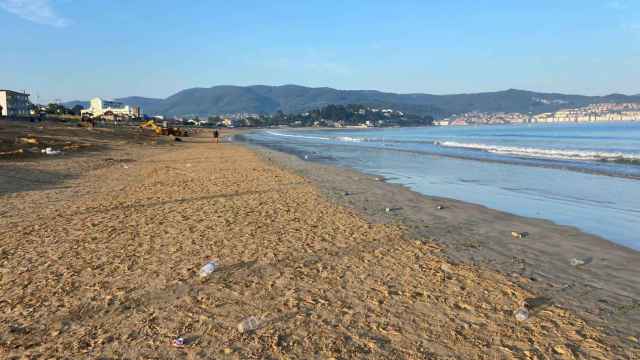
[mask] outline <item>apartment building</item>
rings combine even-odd
[[[129,117],[134,116],[134,110],[129,106],[119,102],[105,100],[97,97],[90,100],[90,105],[89,109],[85,109],[81,111],[81,115],[85,115],[97,117],[102,115],[108,112],[114,116],[118,116]],[[137,111],[139,114],[139,109]]]
[[[29,94],[25,93],[18,92],[10,90],[4,90],[0,89],[0,115],[5,116],[19,117],[22,116],[30,116],[29,105]]]

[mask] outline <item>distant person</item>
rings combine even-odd
[[[218,129],[214,129],[213,136],[217,144],[218,142],[219,144],[219,137],[220,133],[219,133]]]

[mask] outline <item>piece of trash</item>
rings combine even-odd
[[[443,272],[448,273],[452,273],[454,272],[450,265],[445,263],[444,263],[442,264],[441,264],[440,268]]]
[[[526,321],[529,317],[529,312],[527,308],[523,306],[515,311],[514,314],[516,320],[522,322],[522,321]]]
[[[444,208],[444,206],[440,205],[439,205],[435,208],[438,210],[443,210]]]
[[[124,164],[122,165],[124,169],[128,169],[129,168],[128,165]]]
[[[394,209],[389,208],[385,208],[385,212],[389,213],[390,212]]]
[[[575,267],[585,265],[587,262],[585,260],[576,258],[572,258],[571,260],[570,258],[570,265],[574,266]]]
[[[38,143],[37,139],[33,138],[20,138],[20,140],[22,143],[29,144],[38,144]]]
[[[511,233],[513,237],[518,238],[524,238],[528,236],[529,234],[526,232],[517,232],[515,231]]]
[[[184,347],[185,345],[185,339],[183,338],[178,338],[173,340],[172,345],[175,347]]]
[[[217,269],[219,265],[216,261],[210,261],[202,267],[199,272],[199,277],[202,278],[208,277],[210,275]]]
[[[25,151],[23,149],[19,149],[17,150],[5,152],[0,152],[0,155],[10,155],[21,154]]]
[[[243,333],[253,331],[259,328],[260,322],[255,316],[251,316],[242,320],[238,325],[237,327],[239,332]]]
[[[304,157],[305,160],[308,160],[309,158],[308,154],[307,156],[306,154]]]
[[[563,345],[557,345],[553,347],[554,352],[557,354],[561,355],[565,355],[570,351]]]
[[[42,153],[43,153],[47,155],[58,155],[62,153],[61,151],[57,151],[52,149],[51,147],[48,147],[44,149],[43,148]]]
[[[344,196],[349,196],[352,194],[349,192],[344,192]]]

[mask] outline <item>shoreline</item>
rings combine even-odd
[[[452,201],[433,201],[355,172],[304,162],[282,153],[262,152],[242,144],[213,143],[210,132],[158,146],[159,137],[132,144],[121,138],[100,140],[104,150],[26,161],[10,159],[0,164],[0,178],[22,170],[27,176],[11,179],[0,191],[0,296],[0,357],[13,358],[50,356],[65,358],[301,358],[343,359],[354,358],[529,358],[632,358],[640,353],[638,333],[626,333],[616,317],[601,325],[585,322],[583,314],[571,310],[557,297],[546,299],[543,292],[528,291],[526,273],[517,277],[495,271],[481,261],[453,261],[453,255],[464,255],[491,233],[490,224],[451,224],[448,217],[470,213],[468,208]],[[251,332],[238,331],[238,324],[252,315],[258,318],[259,327]],[[485,229],[452,243],[445,237],[463,229]],[[220,265],[208,278],[198,277],[199,269],[211,259]],[[427,224],[409,223],[412,208],[417,215],[433,212]],[[519,323],[513,313],[526,302],[531,316]],[[627,308],[627,321],[634,321],[638,309]],[[74,130],[75,136],[91,135],[90,130]],[[525,229],[534,241],[541,232]],[[387,212],[379,206],[397,208],[400,203],[404,208]],[[171,345],[182,337],[185,346]],[[445,210],[435,210],[435,204],[444,204]],[[58,130],[44,129],[42,135]]]
[[[544,163],[535,158],[517,157],[512,160],[494,159],[442,153],[425,151],[393,148],[385,148],[371,147],[374,149],[390,151],[394,151],[412,154],[435,156],[454,159],[509,165],[526,166],[557,170],[567,170],[578,173],[591,175],[604,176],[623,179],[640,180],[640,175],[635,175],[590,168],[582,168],[574,164],[550,163]],[[363,129],[329,128],[284,128],[286,129],[279,129],[293,132],[312,131],[329,131],[352,130],[374,130],[378,129],[382,130],[387,128],[367,128]],[[626,165],[640,166],[639,161],[619,162]],[[602,160],[595,163],[607,164],[612,162]],[[272,130],[270,129],[263,129],[259,130],[249,130],[252,132],[257,131]],[[338,146],[349,146],[348,143]],[[551,159],[554,161],[561,161],[557,159]],[[253,142],[253,140],[247,140],[247,142]],[[424,127],[415,127],[419,129]],[[480,152],[483,150],[475,150]],[[399,127],[396,129],[403,129]]]
[[[604,327],[614,336],[637,336],[635,325],[640,322],[640,310],[629,313],[619,310],[635,305],[640,299],[640,280],[636,270],[640,263],[640,252],[570,226],[556,224],[548,220],[525,217],[458,200],[425,195],[414,191],[403,185],[376,180],[381,178],[349,168],[305,160],[296,155],[255,144],[246,144],[260,153],[262,158],[292,171],[310,180],[329,199],[339,205],[350,208],[374,223],[399,224],[405,227],[410,238],[431,241],[446,247],[444,254],[454,262],[482,266],[502,273],[523,289],[553,298],[557,305],[575,311],[593,324]],[[592,262],[580,267],[570,266],[571,258],[593,258]],[[511,235],[513,231],[529,233],[528,237],[517,239]],[[384,210],[388,207],[394,209],[390,214]]]

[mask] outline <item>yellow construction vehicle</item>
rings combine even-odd
[[[141,124],[139,128],[146,129],[150,129],[154,131],[158,135],[164,135],[169,136],[167,135],[180,136],[188,136],[188,132],[179,128],[162,127],[157,125],[152,119]]]

